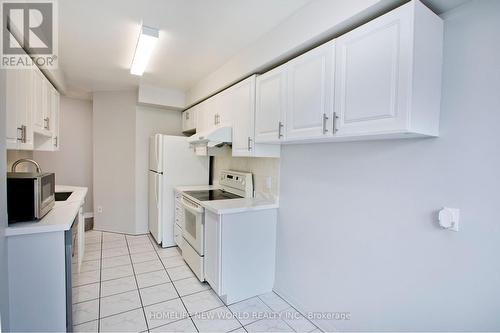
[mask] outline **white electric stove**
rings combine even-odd
[[[182,192],[182,199],[181,199],[184,218],[183,229],[182,233],[183,239],[181,246],[182,254],[183,258],[197,276],[200,281],[205,281],[204,270],[204,254],[205,238],[204,227],[205,209],[202,202],[217,200],[228,200],[242,198],[250,198],[254,196],[253,183],[253,177],[251,173],[240,172],[229,170],[221,171],[219,179],[219,188],[215,189],[188,191]]]

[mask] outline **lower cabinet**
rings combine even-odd
[[[262,210],[220,215],[206,210],[205,215],[205,279],[225,304],[229,304],[272,291],[274,283],[277,215],[277,209]]]
[[[177,246],[182,247],[183,245],[182,229],[181,228],[178,224],[175,224],[174,227],[174,241]]]
[[[19,331],[27,332],[34,331],[66,332],[72,328],[71,306],[72,302],[72,283],[71,279],[72,269],[77,266],[72,264],[73,238],[72,231],[45,232],[33,234],[9,236],[7,240],[8,248],[8,258],[10,321],[10,330],[14,332]]]

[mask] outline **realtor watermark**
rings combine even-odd
[[[57,5],[56,0],[1,0],[1,58],[0,67],[5,68],[29,68],[35,65],[44,69],[55,69],[58,65],[58,28]]]
[[[302,315],[296,311],[267,312],[265,311],[244,311],[240,312],[220,311],[213,311],[209,312],[197,313],[191,315],[198,320],[232,320],[234,319],[248,321],[255,321],[263,319],[269,319],[274,320],[279,319],[287,321],[304,320],[304,317],[311,321],[320,320],[329,320],[346,321],[351,320],[351,312],[309,312]],[[175,321],[186,318],[190,315],[184,312],[150,311],[146,313],[149,320],[162,320]]]

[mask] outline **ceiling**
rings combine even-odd
[[[239,51],[269,31],[294,12],[311,0],[140,0],[59,0],[59,65],[64,73],[68,94],[86,94],[92,91],[130,89],[137,86],[141,81],[166,88],[185,90],[221,66]],[[141,22],[160,29],[160,38],[143,78],[130,75],[129,70],[137,41]]]

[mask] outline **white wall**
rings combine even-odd
[[[6,177],[4,176],[6,173],[6,151],[5,140],[0,140],[0,173],[3,177],[0,177],[0,323],[1,321],[0,331],[9,331],[9,307],[8,303],[9,297],[8,285],[7,240],[5,236],[5,229],[7,225],[7,216],[6,209],[7,205],[6,192]],[[5,93],[6,89],[5,84],[5,71],[0,69],[0,124],[5,124],[6,120],[5,117],[6,113],[5,106]],[[0,126],[0,138],[5,138],[5,126]]]
[[[56,183],[65,185],[82,186],[89,188],[84,208],[84,212],[93,212],[93,171],[92,118],[92,101],[69,98],[61,96],[60,107],[60,150],[57,152],[41,152],[37,151],[33,152],[33,157],[41,166],[44,171],[56,172]]]
[[[93,138],[94,152],[93,167],[94,175],[93,179],[94,185],[94,229],[101,230],[136,234],[135,209],[135,118],[137,96],[136,92],[95,92],[93,96]],[[99,205],[103,209],[102,213],[97,212]]]
[[[136,109],[136,142],[135,146],[136,152],[135,162],[136,182],[136,233],[148,233],[148,178],[149,156],[149,137],[155,133],[159,133],[171,135],[182,135],[182,116],[181,112],[173,110],[158,109],[149,107],[139,106]]]
[[[303,311],[350,312],[352,319],[322,322],[323,328],[344,331],[477,331],[500,330],[500,226],[497,208],[500,201],[500,132],[498,128],[500,121],[500,45],[497,40],[500,33],[500,1],[472,1],[446,16],[441,125],[441,137],[434,139],[324,144],[290,145],[282,147],[280,213],[278,231],[276,288]],[[436,212],[443,206],[461,208],[461,230],[457,233],[441,230],[436,223]]]

